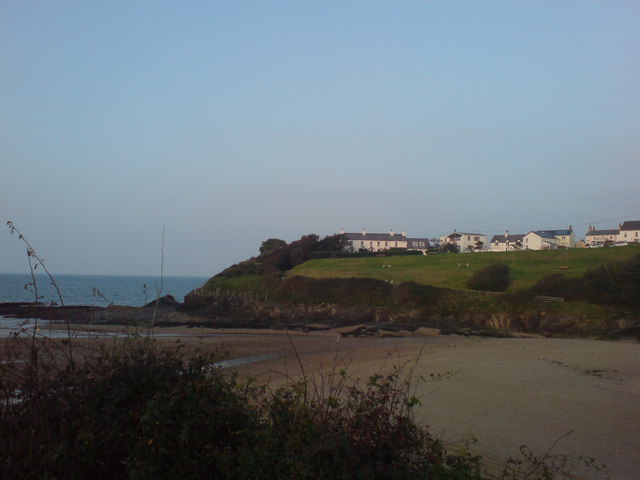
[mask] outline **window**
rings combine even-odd
[[[419,244],[420,246],[424,246],[424,242],[420,242]]]
[[[467,236],[467,241],[470,241],[471,239],[471,237],[469,236]]]

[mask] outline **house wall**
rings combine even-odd
[[[622,230],[618,235],[618,241],[635,242],[640,242],[640,230]]]
[[[586,238],[586,242],[588,243],[599,242],[611,241],[615,242],[620,240],[619,235],[613,234],[600,235],[600,234],[587,233]]]
[[[540,250],[555,249],[557,246],[557,239],[544,238],[533,232],[531,232],[524,236],[523,243],[523,248],[531,250]]]
[[[473,234],[457,233],[462,237],[455,241],[455,244],[458,245],[460,252],[467,250],[472,246],[474,250],[476,249],[475,245],[478,240],[483,242],[483,250],[489,250],[488,236],[479,234]],[[450,242],[449,236],[441,236],[440,239],[440,243],[443,244],[454,243],[454,242]]]
[[[493,242],[491,245],[490,250],[493,252],[502,252],[507,251],[508,247],[511,243],[503,242]]]
[[[476,247],[476,241],[483,241],[483,249],[487,249],[487,236],[483,235],[461,234],[462,236],[458,242],[459,247],[461,251],[469,250],[471,246],[475,251]]]
[[[362,248],[372,251],[378,251],[385,250],[393,248],[407,248],[407,241],[402,239],[399,235],[397,240],[369,240],[365,239],[361,240],[355,240],[351,241],[351,246],[352,244],[354,250],[357,251]]]
[[[557,238],[557,244],[559,247],[570,248],[576,248],[575,234],[572,230],[570,235],[559,235],[555,238]]]
[[[542,238],[532,232],[524,236],[523,243],[523,248],[531,250],[542,250]]]

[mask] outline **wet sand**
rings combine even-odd
[[[509,456],[517,454],[519,445],[525,444],[537,453],[543,453],[562,437],[552,453],[595,458],[606,466],[604,473],[577,468],[578,478],[637,479],[640,469],[640,343],[629,341],[610,342],[578,339],[518,338],[501,339],[437,335],[436,330],[422,329],[398,338],[340,337],[339,330],[309,333],[248,330],[213,330],[190,328],[164,329],[156,329],[158,339],[165,344],[178,343],[178,337],[187,350],[223,348],[232,359],[251,357],[250,362],[231,367],[242,375],[250,375],[275,386],[301,374],[300,364],[307,376],[345,367],[352,377],[367,378],[373,374],[388,371],[394,366],[405,365],[405,370],[412,366],[426,381],[418,385],[417,394],[422,403],[417,412],[417,421],[428,426],[432,434],[456,445],[472,436],[478,439],[470,447],[473,453],[482,454],[492,471]],[[108,327],[112,331],[126,332],[124,328]]]

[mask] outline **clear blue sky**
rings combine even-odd
[[[406,231],[412,236],[435,237],[455,229],[493,234],[574,225],[580,238],[591,221],[601,228],[613,228],[622,220],[640,219],[640,2],[631,1],[268,1],[0,1],[0,219],[0,272],[27,272],[24,248],[3,224],[12,219],[55,273],[152,274],[159,272],[161,236],[165,226],[165,275],[212,275],[231,264],[256,254],[261,241],[272,236],[292,241],[307,233],[331,234],[343,227],[348,231]]]

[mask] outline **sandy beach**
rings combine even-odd
[[[276,386],[301,374],[300,363],[308,376],[345,367],[350,376],[367,379],[371,374],[388,372],[395,366],[405,365],[404,369],[424,378],[416,392],[422,404],[417,411],[418,422],[429,426],[430,432],[456,448],[469,438],[478,439],[470,445],[471,451],[482,455],[492,472],[511,455],[517,455],[519,446],[525,444],[538,454],[542,454],[561,438],[551,453],[594,458],[607,467],[601,473],[582,468],[579,463],[573,469],[581,479],[637,479],[640,468],[640,343],[633,341],[601,341],[584,339],[524,338],[504,339],[438,335],[437,330],[423,329],[396,337],[342,337],[339,330],[306,333],[251,330],[214,330],[190,328],[156,329],[156,338],[167,344],[178,342],[190,350],[223,348],[238,364],[228,367],[243,375],[249,375]],[[109,327],[110,331],[126,332],[123,328]]]

